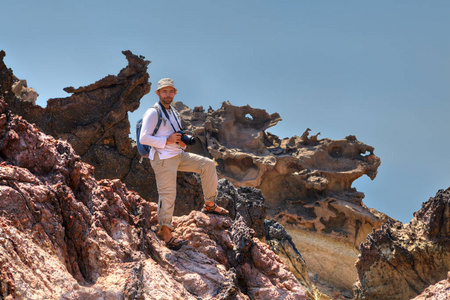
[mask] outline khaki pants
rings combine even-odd
[[[158,193],[159,197],[157,214],[160,227],[164,225],[173,230],[172,221],[176,196],[177,176],[177,171],[190,172],[194,172],[200,174],[205,201],[214,201],[217,194],[217,185],[218,183],[216,169],[214,161],[206,157],[191,153],[184,152],[174,157],[167,159],[160,160],[158,153],[155,153],[154,159],[150,163],[155,173]]]

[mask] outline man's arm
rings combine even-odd
[[[161,137],[153,136],[153,132],[157,124],[158,120],[158,113],[156,109],[150,108],[144,115],[139,140],[141,144],[148,145],[157,148],[164,148],[166,144],[167,138],[165,137]]]

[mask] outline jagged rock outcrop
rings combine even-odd
[[[21,80],[17,78],[15,78],[15,80],[12,86],[12,90],[17,98],[19,98],[23,101],[27,101],[36,104],[36,102],[38,95],[36,91],[30,87],[29,88],[26,80]]]
[[[219,176],[226,179],[240,189],[240,194],[250,187],[263,191],[259,197],[264,197],[267,213],[288,229],[294,241],[308,263],[308,267],[322,279],[340,288],[351,290],[356,274],[353,264],[357,257],[359,244],[374,227],[378,228],[384,219],[373,213],[362,204],[363,194],[351,188],[352,182],[365,174],[374,179],[381,160],[373,154],[374,149],[349,136],[342,140],[318,139],[318,134],[309,137],[309,128],[299,137],[281,139],[264,131],[281,121],[279,114],[269,115],[265,110],[252,108],[248,106],[238,107],[226,102],[216,111],[210,109],[206,113],[202,107],[197,107],[192,110],[178,101],[176,105],[182,116],[185,127],[196,136],[198,142],[189,150],[215,159],[218,165]],[[138,108],[140,98],[150,90],[147,71],[148,61],[127,51],[123,51],[129,63],[117,76],[110,75],[86,87],[64,89],[73,96],[57,99],[50,99],[45,109],[20,100],[10,91],[6,98],[12,111],[21,115],[46,133],[55,137],[68,140],[82,160],[94,166],[96,179],[120,179],[131,189],[137,192],[147,200],[155,202],[157,197],[153,172],[148,162],[140,164],[133,141],[129,139],[130,126],[126,113]],[[189,212],[192,208],[199,209],[202,204],[202,193],[198,176],[181,172],[178,177],[178,191],[175,215],[180,215]],[[234,213],[241,210],[241,215],[247,220],[260,220],[252,225],[258,236],[264,236],[262,220],[266,212],[262,212],[259,217],[249,216],[242,210],[245,204],[232,207],[236,202],[228,201],[221,203]],[[0,61],[0,68],[5,88],[13,82],[13,73]]]
[[[358,272],[358,281],[354,288],[358,299],[410,299],[421,293],[426,288],[447,277],[450,267],[450,189],[438,191],[435,197],[423,204],[421,209],[414,214],[414,219],[408,224],[404,225],[399,222],[390,221],[383,224],[382,228],[371,233],[359,249],[361,253],[356,265]]]
[[[282,120],[278,114],[269,115],[265,110],[255,109],[248,106],[236,107],[225,101],[220,109],[204,111],[203,107],[197,107],[192,110],[178,101],[176,105],[188,126],[188,131],[193,132],[199,141],[191,150],[215,158],[221,176],[226,178],[236,186],[250,186],[260,189],[266,200],[267,213],[286,228],[308,264],[308,268],[315,273],[314,279],[318,278],[344,290],[345,295],[350,294],[357,276],[354,264],[357,258],[359,245],[374,228],[379,228],[388,217],[368,209],[362,202],[364,194],[351,187],[353,181],[364,175],[375,178],[380,160],[374,153],[374,148],[359,141],[353,136],[348,136],[342,140],[318,139],[318,134],[309,137],[309,128],[299,137],[295,136],[281,140],[276,136],[264,131]]]
[[[149,63],[144,57],[135,55],[128,51],[122,51],[129,64],[116,76],[110,75],[88,86],[76,88],[70,87],[63,89],[73,95],[65,98],[49,99],[45,108],[23,100],[15,95],[13,88],[16,78],[3,62],[4,52],[0,55],[0,93],[9,105],[9,109],[14,113],[20,115],[29,122],[35,124],[40,130],[58,139],[67,140],[84,162],[94,166],[94,176],[98,179],[119,179],[125,183],[128,188],[138,192],[141,196],[150,201],[157,201],[156,187],[153,170],[148,162],[139,163],[134,141],[129,138],[130,126],[127,113],[135,110],[139,107],[141,98],[150,91],[149,76],[147,70]],[[202,204],[202,192],[198,179],[191,174],[180,173],[178,177],[178,199],[175,212],[178,216],[193,208],[199,209]]]
[[[243,216],[234,221],[227,217],[208,215],[195,211],[186,216],[175,218],[176,229],[174,234],[190,240],[191,244],[177,252],[167,249],[150,228],[156,224],[156,204],[145,200],[136,193],[128,190],[120,180],[95,180],[92,167],[81,160],[69,143],[46,135],[20,117],[8,112],[6,103],[0,98],[0,299],[7,299],[307,299],[305,290],[276,254],[267,246],[254,237],[254,231],[245,225]]]
[[[264,131],[281,121],[281,116],[247,106],[237,107],[225,101],[218,111],[197,107],[192,110],[180,102],[176,103],[187,129],[195,134],[198,143],[190,150],[215,159],[221,176],[218,203],[230,210],[235,223],[216,217],[211,218],[194,211],[202,205],[200,182],[198,176],[183,173],[179,174],[176,214],[190,214],[174,221],[180,223],[176,233],[197,242],[189,245],[183,255],[168,251],[149,228],[156,223],[155,204],[146,201],[156,201],[154,175],[148,162],[139,165],[133,141],[129,139],[130,125],[126,113],[136,109],[142,96],[149,92],[148,60],[124,50],[129,65],[116,76],[110,75],[86,87],[64,89],[73,96],[49,100],[46,109],[26,100],[24,81],[18,80],[2,61],[5,53],[0,51],[0,94],[13,112],[21,115],[46,133],[70,141],[76,152],[66,142],[53,140],[23,120],[6,112],[6,104],[1,101],[0,180],[0,197],[0,285],[1,297],[15,295],[19,298],[48,295],[63,299],[95,299],[102,297],[194,299],[199,297],[225,299],[304,297],[305,291],[313,299],[327,298],[315,289],[308,277],[307,268],[312,280],[335,299],[351,298],[349,291],[358,274],[357,296],[364,300],[381,291],[372,288],[378,282],[387,282],[384,286],[388,292],[393,284],[401,288],[405,282],[413,282],[409,289],[417,292],[445,272],[433,264],[448,257],[434,243],[449,232],[447,222],[435,223],[429,213],[417,213],[415,221],[405,226],[376,211],[366,208],[362,202],[364,194],[351,188],[353,181],[364,175],[375,178],[380,161],[374,154],[374,149],[349,136],[342,140],[319,139],[320,132],[311,136],[309,128],[299,137],[281,139]],[[384,280],[377,268],[389,271],[377,254],[391,253],[390,258],[402,265],[402,253],[406,253],[402,270],[405,280]],[[363,245],[357,273],[353,265],[359,252],[358,246],[373,228],[378,228],[386,220],[390,221],[375,236],[376,242]],[[304,289],[299,287],[280,259],[252,236],[266,237],[268,243],[302,282]],[[427,289],[422,295],[446,294],[445,280]],[[439,270],[438,275],[425,280],[428,264]],[[263,226],[266,215],[273,217],[273,226]],[[399,243],[407,234],[408,246]],[[423,261],[415,254],[426,251]],[[126,189],[122,182],[145,199]],[[387,240],[390,247],[376,245]],[[198,266],[192,273],[186,270],[193,265]],[[253,230],[243,226],[245,221]],[[253,282],[248,275],[257,276]]]
[[[307,265],[300,252],[293,241],[291,236],[281,224],[272,219],[264,221],[264,223],[266,234],[266,241],[270,248],[281,257],[284,263],[288,266],[290,270],[296,277],[300,279],[308,294],[309,299],[324,300],[328,300],[332,298],[320,292],[312,282],[309,277]],[[339,292],[334,291],[329,294],[333,294],[333,299],[341,299],[343,298],[338,298]]]
[[[240,107],[233,106],[228,102],[224,102],[221,108],[216,111],[211,110],[205,113],[202,107],[196,107],[192,112],[180,102],[177,105],[189,126],[189,130],[197,136],[201,143],[192,148],[195,152],[210,155],[217,161],[221,175],[225,177],[237,186],[251,186],[261,189],[267,200],[270,209],[276,212],[275,207],[285,200],[295,200],[301,198],[317,198],[332,192],[346,192],[351,191],[351,185],[353,181],[365,174],[374,179],[377,173],[377,169],[380,164],[380,159],[373,154],[374,148],[361,143],[353,136],[349,136],[343,140],[337,140],[309,138],[307,132],[300,138],[296,136],[282,140],[269,133],[265,134],[265,130],[277,124],[281,119],[278,114],[269,115],[265,110],[252,108],[248,106]],[[284,211],[285,206],[278,210]],[[360,199],[360,194],[355,197]]]

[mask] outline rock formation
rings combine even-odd
[[[9,109],[14,113],[20,115],[29,122],[34,124],[42,131],[58,139],[67,140],[84,162],[94,166],[94,176],[98,179],[119,179],[125,183],[129,189],[138,192],[141,196],[150,201],[157,201],[156,187],[153,170],[148,162],[139,163],[134,141],[129,138],[130,126],[127,113],[135,110],[139,107],[141,98],[150,91],[149,76],[147,72],[147,67],[150,62],[141,56],[137,56],[128,51],[122,51],[129,64],[116,76],[110,75],[88,86],[76,88],[68,87],[63,90],[73,95],[65,98],[48,99],[47,107],[43,108],[30,102],[24,101],[13,93],[13,86],[16,79],[11,69],[7,68],[3,61],[4,51],[0,56],[0,93],[9,105]],[[179,215],[192,208],[200,208],[202,204],[201,197],[202,192],[197,179],[190,174],[182,173],[178,176],[179,189],[177,193],[184,201],[178,201],[175,213]]]
[[[390,221],[384,224],[381,229],[374,231],[360,247],[361,253],[356,265],[358,272],[358,281],[355,288],[357,299],[410,299],[418,295],[427,287],[445,279],[450,269],[450,189],[438,191],[435,197],[423,204],[421,209],[414,214],[414,219],[408,224],[404,225],[399,222]]]
[[[211,216],[195,211],[186,216],[175,218],[176,235],[190,240],[191,244],[177,252],[167,249],[150,228],[156,224],[156,204],[145,200],[136,193],[128,190],[120,180],[95,180],[92,167],[82,161],[68,142],[55,139],[41,132],[22,118],[7,111],[7,105],[0,97],[0,299],[307,299],[306,291],[279,258],[264,244],[254,237],[254,231],[247,227],[242,216],[233,222],[229,217]],[[227,198],[222,188],[222,197]]]
[[[425,291],[423,292],[418,296],[412,299],[413,300],[446,300],[450,299],[450,273],[449,271],[447,278],[425,289]]]
[[[19,98],[23,101],[31,102],[31,103],[35,105],[38,96],[37,92],[33,89],[29,87],[26,80],[21,80],[15,77],[15,78],[14,82],[12,86],[12,90],[17,98]]]
[[[359,244],[365,241],[368,234],[388,221],[381,231],[379,241],[386,239],[383,229],[390,228],[386,234],[391,239],[393,233],[408,230],[414,238],[407,238],[429,251],[430,260],[438,261],[440,248],[423,241],[421,235],[425,231],[424,221],[403,225],[372,209],[368,209],[362,202],[364,194],[351,187],[353,181],[364,175],[375,178],[380,161],[372,148],[350,135],[341,140],[319,139],[320,133],[310,136],[311,129],[307,128],[301,136],[282,139],[265,131],[281,120],[279,115],[246,106],[237,107],[225,101],[219,110],[196,107],[192,110],[180,102],[176,102],[185,126],[195,136],[198,143],[189,150],[213,158],[217,163],[220,179],[218,203],[230,210],[235,223],[205,218],[202,214],[191,212],[203,205],[199,177],[188,173],[179,173],[176,215],[190,214],[177,220],[182,228],[177,234],[196,240],[198,232],[207,232],[200,243],[189,246],[225,267],[212,270],[218,276],[211,280],[212,290],[193,291],[184,284],[176,297],[185,298],[216,294],[217,299],[241,299],[261,297],[254,283],[245,279],[248,274],[260,276],[255,267],[253,248],[267,250],[252,235],[262,238],[282,258],[276,265],[282,260],[302,283],[301,292],[291,281],[291,275],[275,274],[287,282],[288,291],[280,289],[279,281],[261,276],[261,281],[268,284],[267,295],[275,299],[277,294],[291,297],[294,290],[313,299],[326,299],[310,281],[335,299],[350,299],[354,281],[359,277],[357,297],[368,299],[373,292],[371,280],[382,282],[376,268],[382,265],[379,259],[366,254],[378,244],[362,246],[358,270],[353,266],[360,253]],[[70,273],[60,276],[77,289],[63,297],[69,298],[81,295],[88,300],[93,295],[107,295],[103,287],[109,284],[116,286],[111,291],[121,290],[124,295],[152,297],[164,297],[163,285],[177,290],[182,280],[195,282],[201,272],[192,275],[174,265],[174,259],[189,265],[198,263],[167,254],[154,233],[145,229],[154,224],[154,204],[145,201],[156,201],[157,196],[152,169],[146,160],[141,165],[133,142],[129,137],[130,125],[126,114],[138,108],[141,97],[150,91],[147,70],[149,61],[128,51],[123,51],[129,63],[117,76],[110,75],[86,87],[66,88],[71,97],[48,100],[46,109],[26,101],[12,72],[3,63],[4,52],[0,52],[0,92],[12,112],[35,124],[42,131],[56,138],[69,141],[75,152],[63,141],[54,142],[59,154],[72,157],[70,167],[51,167],[59,158],[43,150],[28,149],[20,154],[9,155],[2,167],[14,168],[2,182],[23,196],[37,197],[39,205],[29,203],[16,208],[9,216],[23,209],[31,211],[24,224],[44,218],[54,225],[28,225],[29,231],[17,230],[18,219],[1,218],[6,233],[12,232],[39,255],[47,259],[47,255],[39,252],[40,242],[36,244],[36,230],[51,255],[56,251],[58,258],[48,258],[60,262]],[[6,295],[31,277],[33,289],[40,290],[35,286],[49,286],[39,275],[48,265],[35,265],[19,279],[8,268],[16,263],[15,258],[22,257],[23,267],[33,256],[10,256],[12,263],[0,270],[2,292]],[[411,288],[416,295],[428,285],[442,279],[446,266],[441,269],[439,275],[424,281],[420,272]],[[404,267],[406,275],[430,263],[427,258]],[[154,296],[141,284],[142,278],[153,280]],[[49,156],[50,161],[40,167],[34,160],[36,155]],[[37,129],[20,120],[17,132],[25,128],[36,135]],[[47,212],[36,212],[48,202],[57,204]],[[433,236],[440,224],[430,222],[427,230]],[[396,248],[399,239],[392,243],[395,251],[413,250],[414,246]],[[69,207],[77,211],[62,217],[61,207]],[[8,252],[15,248],[8,244],[12,237],[0,239],[0,245],[8,245]],[[175,273],[175,281],[152,278]],[[30,186],[53,192],[28,192]],[[10,117],[6,113],[0,123],[10,124]],[[43,142],[29,141],[37,149],[41,149]],[[12,184],[7,177],[18,178],[20,184]],[[58,178],[64,179],[61,187],[53,182]],[[199,268],[211,269],[210,261]],[[71,232],[70,226],[77,226],[78,233]],[[110,249],[129,249],[118,253]],[[244,222],[253,228],[244,230]],[[219,281],[223,283],[222,288],[216,288]],[[26,172],[17,161],[25,164]],[[67,241],[59,239],[65,233]],[[68,290],[61,285],[55,289]],[[51,250],[54,244],[60,250]],[[78,232],[90,233],[86,237]]]
[[[219,174],[237,186],[250,186],[260,189],[265,198],[268,214],[285,227],[305,259],[309,270],[315,273],[314,280],[318,281],[322,280],[344,291],[347,296],[351,297],[352,288],[357,276],[354,264],[357,258],[359,245],[374,228],[379,228],[388,217],[365,207],[362,201],[364,194],[351,187],[353,181],[364,175],[375,178],[381,160],[373,154],[374,148],[359,141],[353,136],[349,136],[342,140],[318,139],[319,134],[309,137],[309,127],[301,137],[286,138],[281,140],[276,136],[264,131],[282,120],[278,114],[269,115],[266,111],[245,106],[237,107],[225,101],[220,109],[204,111],[203,107],[197,107],[191,110],[179,102],[175,104],[187,125],[187,131],[193,132],[199,141],[191,150],[211,157],[217,162]]]
[[[380,226],[385,217],[373,213],[362,204],[363,194],[351,188],[352,182],[365,174],[374,179],[381,160],[373,154],[374,149],[360,142],[353,135],[341,140],[318,139],[319,134],[309,137],[309,127],[303,136],[281,139],[264,131],[282,120],[278,114],[269,115],[265,110],[248,107],[236,107],[225,101],[218,111],[210,109],[206,113],[202,107],[197,107],[192,110],[178,101],[176,105],[182,116],[185,127],[196,136],[198,142],[189,150],[215,159],[218,165],[219,176],[226,179],[241,190],[250,187],[261,189],[267,213],[288,229],[292,237],[308,264],[308,268],[322,279],[341,289],[351,290],[356,277],[356,272],[353,266],[358,254],[358,246],[372,229]],[[153,172],[148,162],[140,163],[132,140],[128,136],[131,128],[126,113],[139,107],[139,99],[150,90],[147,71],[148,61],[127,51],[123,51],[129,63],[117,76],[110,75],[86,87],[64,89],[73,96],[57,99],[50,99],[45,109],[20,100],[12,92],[5,94],[12,112],[19,114],[45,132],[57,138],[69,141],[83,161],[94,166],[94,174],[97,179],[120,179],[131,189],[150,201],[156,201],[156,191]],[[180,215],[188,212],[193,208],[200,209],[202,196],[198,178],[193,174],[180,173],[178,177],[178,194],[175,214]],[[3,63],[0,68],[5,81],[12,85],[12,73]],[[231,202],[222,202],[233,213],[240,209]],[[262,222],[254,227],[258,236],[264,236]]]
[[[127,116],[128,111],[133,111],[139,107],[139,102],[143,95],[150,91],[149,76],[147,72],[148,61],[134,55],[128,51],[123,51],[129,63],[117,76],[110,75],[88,86],[77,88],[70,87],[63,89],[69,93],[73,93],[72,97],[52,99],[48,100],[47,107],[43,108],[23,101],[19,98],[11,96],[5,99],[8,103],[11,111],[22,116],[28,121],[35,124],[44,132],[57,138],[66,140],[72,145],[76,152],[86,162],[94,162],[96,178],[122,179],[130,172],[131,160],[135,155],[135,151],[131,145],[132,141],[129,137],[130,126]]]

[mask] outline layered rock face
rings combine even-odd
[[[174,220],[178,226],[175,234],[194,241],[180,253],[167,250],[149,228],[156,224],[155,203],[157,195],[153,172],[147,161],[140,165],[133,141],[129,139],[130,125],[126,113],[137,109],[141,97],[150,91],[147,72],[148,60],[124,50],[129,65],[116,76],[110,75],[89,86],[64,89],[73,96],[49,100],[46,109],[29,102],[26,88],[3,63],[4,52],[0,52],[0,95],[9,105],[10,110],[36,125],[32,126],[22,119],[9,113],[4,102],[0,102],[0,298],[34,299],[96,299],[100,298],[161,299],[305,299],[328,299],[315,288],[310,279],[334,299],[352,298],[351,291],[354,281],[359,278],[355,294],[361,299],[393,299],[393,294],[408,299],[421,292],[423,288],[444,278],[448,268],[448,200],[426,204],[409,225],[403,225],[374,210],[366,208],[362,201],[364,194],[351,188],[352,182],[363,175],[375,178],[380,161],[374,154],[374,149],[349,136],[342,140],[318,139],[319,134],[309,136],[309,128],[299,137],[281,139],[264,131],[281,121],[281,116],[247,106],[237,107],[225,101],[218,111],[197,107],[192,110],[179,102],[175,104],[182,115],[185,127],[196,136],[197,143],[189,150],[216,159],[220,178],[218,203],[231,211],[232,219],[212,217],[196,212],[203,203],[199,178],[193,174],[179,173],[176,215],[188,214]],[[444,299],[448,293],[448,281],[442,280],[424,291],[417,299]],[[374,231],[359,250],[359,245],[374,228],[379,228],[386,219],[388,223],[379,231]],[[269,246],[281,259],[253,236],[265,237]],[[59,139],[69,140],[74,147],[43,134],[37,128]],[[449,199],[445,191],[435,198]],[[353,264],[362,250],[356,269]]]
[[[355,287],[357,299],[410,299],[418,295],[427,287],[441,280],[445,279],[450,268],[450,189],[439,191],[434,198],[423,204],[421,209],[414,214],[414,219],[408,224],[404,225],[399,222],[390,221],[384,224],[381,229],[373,232],[361,246],[360,250],[361,254],[356,265],[358,272],[358,281]],[[430,288],[427,293],[434,290],[446,290],[441,287],[448,285],[445,281],[439,285]],[[448,288],[445,294],[450,295]]]
[[[218,111],[210,109],[206,113],[202,107],[197,107],[192,110],[178,101],[176,105],[182,116],[184,126],[196,136],[197,144],[189,150],[213,158],[217,162],[219,175],[240,189],[248,187],[260,189],[268,214],[288,229],[292,237],[308,264],[308,268],[323,280],[350,292],[357,275],[353,264],[357,257],[359,244],[374,227],[378,228],[386,217],[374,214],[362,204],[363,194],[351,188],[352,182],[365,174],[374,179],[381,160],[373,154],[374,149],[357,140],[353,135],[342,140],[318,139],[318,134],[309,137],[309,129],[300,137],[281,139],[264,131],[282,120],[278,114],[269,115],[265,110],[248,107],[236,107],[225,101]],[[140,164],[133,141],[128,138],[130,127],[126,112],[138,108],[140,98],[150,90],[147,71],[148,61],[127,51],[123,51],[129,63],[117,76],[110,75],[86,87],[64,89],[73,96],[57,99],[49,99],[46,109],[18,99],[12,92],[7,93],[6,99],[12,111],[23,116],[46,133],[58,138],[68,140],[82,160],[94,166],[94,174],[97,179],[120,179],[131,189],[137,192],[147,200],[156,201],[157,197],[154,174],[147,160]],[[188,214],[192,208],[199,209],[202,204],[202,193],[198,178],[193,174],[179,173],[175,215]],[[14,75],[2,64],[0,68],[7,83],[12,85]],[[239,209],[230,202],[219,202],[234,213]],[[264,235],[261,224],[255,224],[256,235]]]
[[[81,160],[69,143],[47,136],[20,117],[9,113],[5,102],[0,98],[0,299],[307,299],[307,294],[295,277],[275,254],[264,244],[254,237],[254,231],[247,227],[242,216],[233,222],[230,218],[206,215],[197,211],[174,220],[176,227],[175,235],[191,240],[191,244],[177,252],[167,249],[150,228],[156,224],[156,204],[145,200],[136,193],[128,190],[120,180],[95,180],[92,167]],[[222,189],[222,197],[233,199],[234,195],[225,193],[227,189]],[[248,190],[248,195],[259,196]]]
[[[218,169],[221,175],[237,186],[250,186],[260,189],[265,198],[269,216],[273,217],[288,230],[307,263],[309,270],[316,274],[315,278],[319,278],[345,291],[350,298],[353,284],[357,276],[354,264],[359,253],[358,246],[374,228],[378,228],[388,217],[374,212],[366,208],[362,202],[364,195],[351,187],[353,181],[364,175],[375,178],[380,161],[374,154],[374,148],[359,141],[353,136],[349,136],[342,140],[318,139],[318,135],[309,136],[309,127],[301,137],[296,136],[281,140],[277,137],[264,131],[282,120],[278,114],[269,115],[266,111],[249,107],[236,107],[227,102],[223,103],[221,108],[215,111],[211,109],[206,113],[202,107],[197,107],[191,110],[179,102],[175,104],[188,126],[188,131],[193,132],[200,142],[191,148],[194,152],[213,157],[218,164]]]

